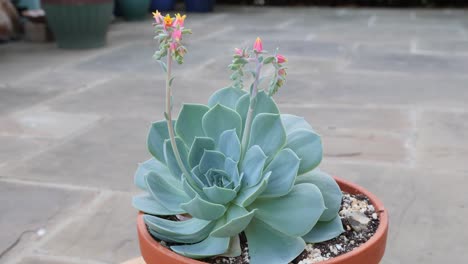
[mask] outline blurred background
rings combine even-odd
[[[375,193],[390,211],[390,236],[383,264],[407,264],[466,263],[468,243],[468,200],[465,189],[468,185],[468,15],[466,0],[197,0],[15,0],[0,0],[0,263],[40,264],[119,263],[139,255],[135,226],[136,212],[130,205],[131,198],[137,191],[133,184],[133,174],[138,164],[150,156],[146,149],[146,135],[151,122],[163,119],[164,77],[159,65],[151,58],[157,46],[154,40],[150,10],[188,13],[186,24],[194,33],[185,39],[189,50],[185,64],[174,69],[175,114],[183,102],[205,103],[212,92],[230,84],[228,66],[234,49],[252,45],[257,35],[262,38],[266,49],[272,51],[277,47],[288,59],[288,81],[275,98],[282,112],[304,116],[322,136],[325,150],[322,168],[330,173],[355,182]]]

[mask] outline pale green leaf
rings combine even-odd
[[[320,221],[329,221],[336,217],[341,207],[342,193],[337,183],[331,176],[324,172],[318,169],[314,170],[306,173],[296,178],[296,184],[305,183],[309,183],[313,184],[318,187],[322,194],[326,208],[327,208],[320,217]]]
[[[325,207],[321,192],[316,186],[312,184],[305,183],[303,184],[295,185],[291,191],[285,196],[274,198],[261,198],[255,200],[248,208],[250,210],[258,209],[255,217],[261,220],[269,225],[273,228],[285,234],[292,236],[303,236],[309,232],[317,222],[325,209]]]
[[[166,165],[154,158],[152,158],[140,164],[139,165],[135,173],[134,178],[135,185],[141,189],[146,190],[146,182],[145,178],[147,174],[151,171],[155,172],[160,175],[171,175],[171,173],[167,167]]]
[[[302,117],[297,116],[289,114],[281,114],[281,119],[283,124],[285,128],[286,134],[288,135],[295,131],[295,130],[302,129],[313,131],[313,129],[311,125]]]
[[[176,123],[175,130],[177,134],[185,143],[188,147],[192,146],[195,137],[201,137],[205,136],[202,126],[202,119],[205,114],[209,109],[207,106],[199,104],[184,104],[179,114],[178,121]]]
[[[267,157],[271,160],[276,153],[285,145],[286,141],[286,134],[283,126],[281,120],[280,115],[276,114],[263,113],[257,115],[254,119],[252,125],[251,133],[249,142],[249,146],[259,145]]]
[[[244,230],[248,225],[255,214],[255,210],[250,212],[245,209],[234,204],[232,204],[228,209],[223,219],[219,219],[217,224],[215,228],[210,235],[217,237],[230,237],[235,236],[244,231]]]
[[[247,92],[241,89],[239,89],[231,87],[227,87],[219,90],[214,93],[210,98],[208,102],[208,106],[213,108],[216,104],[220,104],[225,106],[234,110],[236,109],[236,104],[240,97],[241,97],[246,94],[247,94]]]
[[[264,165],[267,157],[259,146],[255,145],[250,147],[246,153],[241,165],[241,170],[244,174],[244,178],[243,183],[246,189],[247,188],[251,187],[259,183],[262,178],[262,174]]]
[[[234,190],[221,187],[215,185],[210,187],[205,187],[204,186],[203,191],[208,199],[212,202],[218,204],[226,204],[231,201],[235,198],[237,193]]]
[[[177,161],[171,144],[171,140],[167,139],[165,142],[164,147],[164,156],[166,160],[166,163],[169,169],[174,177],[180,180],[180,178],[182,175],[182,171]],[[184,143],[183,142],[180,138],[176,137],[176,139],[175,137],[176,143],[182,162],[188,171],[190,168],[188,164],[188,155],[187,150]]]
[[[152,197],[153,196],[146,194],[142,194],[144,195],[137,195],[133,197],[132,202],[133,207],[140,211],[148,214],[157,215],[173,215],[178,213],[179,212],[170,210],[165,207],[159,202]]]
[[[164,155],[164,144],[165,140],[169,138],[168,128],[167,125],[167,121],[164,120],[153,123],[150,129],[147,140],[147,144],[149,152],[158,160],[166,165],[166,161]],[[173,125],[177,122],[173,121]]]
[[[181,208],[194,217],[205,220],[215,220],[221,217],[225,213],[226,209],[223,205],[215,204],[207,201],[203,199],[198,195],[188,202],[180,205]]]
[[[321,139],[319,135],[309,130],[302,129],[298,129],[288,135],[287,140],[286,148],[292,149],[301,160],[298,174],[300,175],[307,172],[312,170],[317,167],[320,163],[322,159],[322,143]]]
[[[236,186],[239,182],[240,174],[239,176],[238,163],[230,158],[226,158],[225,163],[224,169],[231,179]]]
[[[234,129],[239,137],[242,127],[242,123],[241,118],[238,113],[231,109],[227,107],[217,104],[204,115],[202,121],[203,130],[207,136],[215,140],[217,144],[220,136],[224,131]]]
[[[249,188],[244,188],[239,192],[237,197],[234,199],[233,203],[242,207],[246,207],[250,205],[252,203],[264,192],[267,187],[269,179],[271,172],[267,172],[269,173],[266,173],[261,182],[254,186]]]
[[[199,195],[200,193],[196,190],[200,187],[196,186],[192,186],[183,176],[182,181],[182,187],[185,192],[189,197],[191,199],[195,198],[197,194]]]
[[[246,229],[245,232],[248,242],[250,259],[250,264],[282,264],[289,263],[302,253],[305,247],[305,241],[300,237],[288,236],[276,230],[260,220],[254,218]]]
[[[173,221],[154,216],[149,215],[145,215],[144,220],[149,229],[156,233],[160,237],[162,236],[170,238],[172,241],[182,243],[196,243],[201,241],[205,239],[209,234],[215,225],[215,222],[209,221],[193,218],[183,221]]]
[[[170,183],[170,181],[166,180],[165,177],[158,175],[153,172],[149,172],[146,178],[147,187],[149,192],[155,200],[168,209],[175,212],[179,213],[183,213],[185,212],[180,205],[189,201],[189,197],[185,193],[179,186],[175,186]]]
[[[272,172],[266,189],[259,198],[272,197],[279,197],[288,194],[293,187],[294,183],[299,167],[300,161],[296,154],[292,150],[288,149],[283,149],[278,153],[264,171]]]
[[[237,257],[241,255],[242,254],[242,250],[239,236],[237,235],[232,237],[231,238],[229,248],[226,252],[221,255],[222,256],[231,258],[232,257]]]
[[[336,215],[333,219],[327,222],[323,222],[319,221],[310,232],[303,237],[304,240],[309,243],[318,243],[322,242],[327,241],[336,237],[337,237],[344,232],[342,221],[340,216]]]
[[[209,237],[197,244],[185,245],[171,246],[172,250],[177,253],[184,256],[195,259],[199,259],[213,256],[220,255],[227,252],[229,248],[230,242],[230,238],[228,237],[219,238],[215,237],[210,237]]]
[[[189,159],[188,157],[190,167],[192,168],[198,165],[206,149],[207,150],[214,150],[215,148],[215,143],[213,139],[206,137],[196,137],[190,149],[189,155]]]
[[[241,144],[239,139],[234,129],[230,130],[228,130],[223,132],[220,136],[219,142],[217,147],[217,151],[218,150],[223,153],[226,157],[230,158],[235,161],[239,161],[240,157],[241,149]]]
[[[226,158],[223,153],[222,153],[218,151],[206,150],[205,151],[200,161],[199,169],[202,174],[205,174],[208,170],[213,169],[223,170],[224,168],[225,160]]]
[[[201,173],[199,169],[199,164],[192,169],[190,176],[193,180],[196,185],[197,185],[196,187],[201,190],[202,188],[208,184],[205,176]]]
[[[278,114],[279,110],[274,100],[263,91],[260,91],[256,97],[256,103],[254,112],[253,117],[254,117],[261,113],[269,113]],[[246,94],[239,99],[236,105],[236,110],[242,118],[242,127],[245,127],[246,118],[250,103],[250,95]]]

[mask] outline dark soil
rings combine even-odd
[[[346,218],[342,217],[342,221],[345,232],[338,237],[321,243],[313,244],[313,249],[320,249],[322,257],[332,258],[349,252],[368,241],[375,233],[379,225],[379,218],[374,219],[376,212],[372,210],[372,206],[363,213],[370,219],[366,231],[357,232],[352,229],[350,224]],[[247,241],[244,233],[240,233],[240,237],[242,252],[242,256],[230,258],[226,257],[217,257],[202,259],[201,261],[213,264],[249,264],[248,247]],[[371,206],[369,199],[363,195],[350,195],[346,193],[343,193],[343,197],[341,210],[351,206],[351,198],[355,198],[359,202],[364,201]],[[289,264],[298,264],[303,260],[310,258],[310,252],[304,250],[297,258]],[[161,241],[162,246],[168,247],[174,244]],[[166,217],[166,218],[174,221],[178,220],[175,216]]]

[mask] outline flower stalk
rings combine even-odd
[[[255,73],[255,78],[250,91],[250,100],[249,107],[246,119],[244,133],[242,137],[242,144],[241,142],[242,150],[242,156],[244,156],[247,150],[248,146],[251,127],[256,104],[256,97],[258,93],[259,78],[261,71],[262,67],[262,63],[259,61],[258,54],[256,54],[255,57],[256,64]]]
[[[177,146],[172,118],[172,107],[173,109],[172,100],[172,94],[171,83],[172,75],[171,77],[172,63],[172,52],[169,48],[168,53],[167,62],[166,93],[166,119],[171,143],[174,154],[178,165],[182,171],[187,180],[190,180],[190,175],[183,163]]]
[[[152,13],[155,20],[154,26],[155,26],[157,36],[154,38],[159,40],[159,50],[155,52],[154,57],[161,65],[167,75],[166,78],[165,118],[167,123],[169,137],[175,158],[179,167],[187,181],[191,182],[192,180],[189,173],[182,160],[177,144],[174,127],[172,119],[172,110],[173,106],[172,97],[172,68],[173,60],[182,65],[184,56],[188,50],[181,44],[182,36],[185,34],[191,34],[190,29],[184,28],[185,15],[176,14],[174,18],[169,15],[164,16],[159,12],[157,11]],[[160,60],[166,55],[166,63]]]

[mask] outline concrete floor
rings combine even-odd
[[[175,69],[175,105],[185,102],[205,102],[212,92],[227,85],[229,73],[226,69],[233,48],[252,43],[256,36],[261,36],[268,51],[278,47],[289,59],[288,82],[275,98],[284,112],[302,115],[323,135],[325,155],[322,167],[329,172],[361,184],[379,196],[390,210],[391,224],[389,241],[383,264],[412,264],[465,263],[468,256],[468,197],[466,192],[468,177],[468,11],[462,10],[318,9],[314,8],[237,8],[219,7],[215,14],[189,15],[186,23],[195,33],[187,39],[189,51],[185,65]],[[131,196],[136,192],[132,180],[137,163],[147,158],[145,139],[150,122],[163,118],[163,76],[159,66],[151,59],[154,48],[151,20],[135,23],[117,22],[111,25],[108,45],[104,48],[87,51],[68,51],[56,49],[54,44],[13,43],[0,46],[0,252],[14,245],[1,259],[0,263],[43,264],[118,263],[139,254],[135,229],[135,211],[130,204]]]

